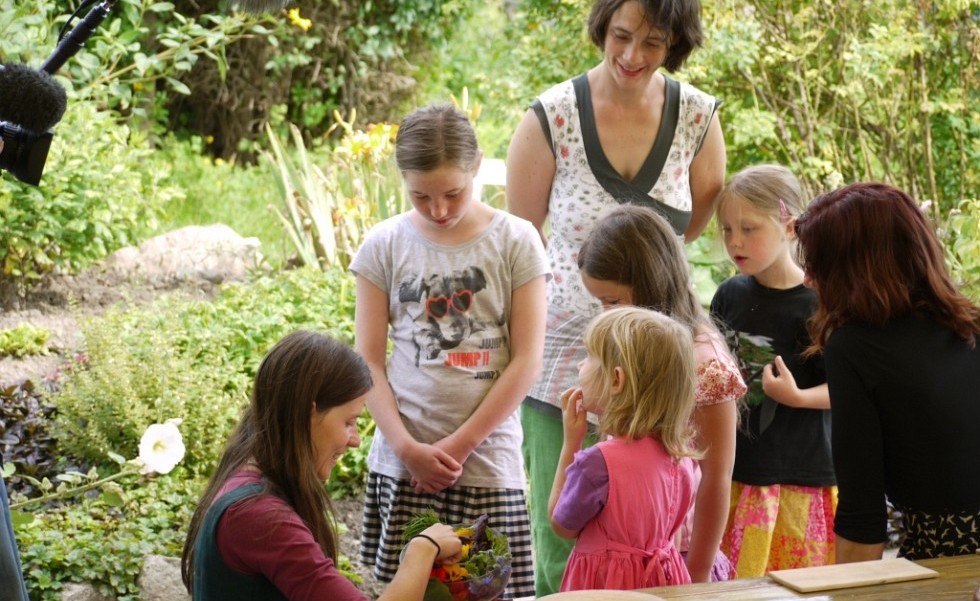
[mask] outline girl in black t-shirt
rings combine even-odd
[[[786,168],[772,164],[748,168],[732,177],[721,194],[718,215],[727,252],[742,273],[722,283],[712,301],[711,312],[722,324],[749,387],[743,419],[737,437],[730,513],[721,548],[735,565],[738,577],[759,577],[772,570],[824,565],[833,561],[834,548],[833,522],[837,499],[830,444],[830,401],[821,360],[802,357],[810,343],[805,326],[816,305],[815,293],[804,286],[804,273],[793,259],[795,239],[793,225],[804,204],[798,179]]]

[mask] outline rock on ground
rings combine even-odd
[[[139,246],[120,249],[104,260],[77,274],[50,274],[23,296],[17,295],[10,285],[4,286],[0,281],[0,331],[26,323],[50,331],[50,354],[20,358],[0,357],[0,385],[16,383],[26,379],[38,382],[56,370],[66,356],[78,348],[81,342],[78,335],[80,318],[101,314],[108,307],[122,303],[142,304],[149,302],[165,291],[180,290],[203,298],[213,293],[217,284],[245,278],[249,272],[263,265],[258,239],[241,237],[230,228],[221,224],[208,226],[190,226],[147,240]]]
[[[187,592],[181,579],[180,558],[172,558],[155,555],[150,555],[145,560],[139,578],[140,593],[139,597],[140,601],[191,601],[191,597]]]

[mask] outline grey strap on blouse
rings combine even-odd
[[[572,80],[577,103],[583,143],[590,169],[601,186],[619,203],[646,206],[654,209],[669,221],[676,233],[681,234],[685,231],[690,220],[690,212],[674,208],[649,195],[661,174],[670,152],[679,118],[680,98],[680,83],[665,75],[665,102],[660,127],[652,147],[640,170],[632,181],[628,181],[616,171],[603,151],[600,142],[586,73]],[[549,146],[554,154],[554,146],[546,113],[540,101],[536,100],[531,106],[539,120]]]

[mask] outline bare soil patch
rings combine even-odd
[[[149,303],[161,294],[178,291],[200,298],[210,297],[215,292],[215,284],[202,280],[173,281],[162,287],[127,279],[96,266],[77,275],[52,274],[24,294],[18,294],[11,285],[0,289],[0,331],[26,324],[49,331],[49,354],[21,357],[0,356],[0,384],[11,384],[26,380],[40,383],[54,374],[60,365],[81,346],[80,329],[85,319],[99,315],[112,306],[140,305]]]

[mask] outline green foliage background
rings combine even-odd
[[[778,162],[793,168],[812,194],[858,180],[882,180],[895,184],[922,200],[932,200],[935,219],[980,190],[980,105],[977,87],[977,57],[980,53],[979,4],[969,0],[941,0],[930,2],[885,1],[703,0],[704,47],[694,52],[678,76],[723,100],[721,115],[728,149],[730,173],[759,162]],[[512,23],[514,32],[522,32],[515,54],[518,62],[515,79],[526,84],[517,95],[523,107],[544,88],[594,65],[600,57],[585,37],[583,25],[592,2],[588,0],[525,0]]]
[[[143,137],[115,119],[111,112],[99,110],[91,101],[71,102],[58,129],[59,143],[52,145],[43,177],[43,186],[35,187],[20,183],[5,175],[0,182],[0,286],[5,284],[26,287],[54,268],[77,270],[121,247],[135,243],[155,230],[164,205],[183,194],[178,188],[167,185],[164,180],[170,173],[170,165],[155,160]]]

